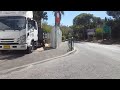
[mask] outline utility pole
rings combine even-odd
[[[110,40],[112,39],[112,35],[111,37],[112,31],[110,26]]]
[[[83,27],[83,38],[85,42],[85,27]]]
[[[103,32],[105,31],[102,31],[102,41],[103,39]]]

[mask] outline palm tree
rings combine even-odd
[[[53,11],[54,13],[55,19],[57,17],[57,13],[59,13],[60,19],[61,22],[61,15],[64,15],[64,11]],[[56,20],[55,22],[55,27],[56,25]],[[59,22],[58,27],[60,24]]]

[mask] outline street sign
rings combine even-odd
[[[111,31],[111,30],[110,26],[104,25],[103,29],[104,31],[104,33],[110,33]]]
[[[95,34],[95,30],[93,29],[88,29],[87,32],[88,35],[94,35]]]

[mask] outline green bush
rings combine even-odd
[[[98,39],[102,39],[103,32],[103,28],[96,28],[96,38]]]
[[[62,36],[62,41],[65,41],[66,40],[65,36]]]
[[[103,28],[96,28],[96,34],[102,35],[103,31]]]

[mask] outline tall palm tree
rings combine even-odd
[[[59,13],[60,19],[61,22],[61,15],[64,15],[64,11],[53,11],[54,13],[55,19],[57,17],[57,13]],[[55,20],[55,25],[57,25],[56,22]],[[58,27],[60,24],[59,22]]]

